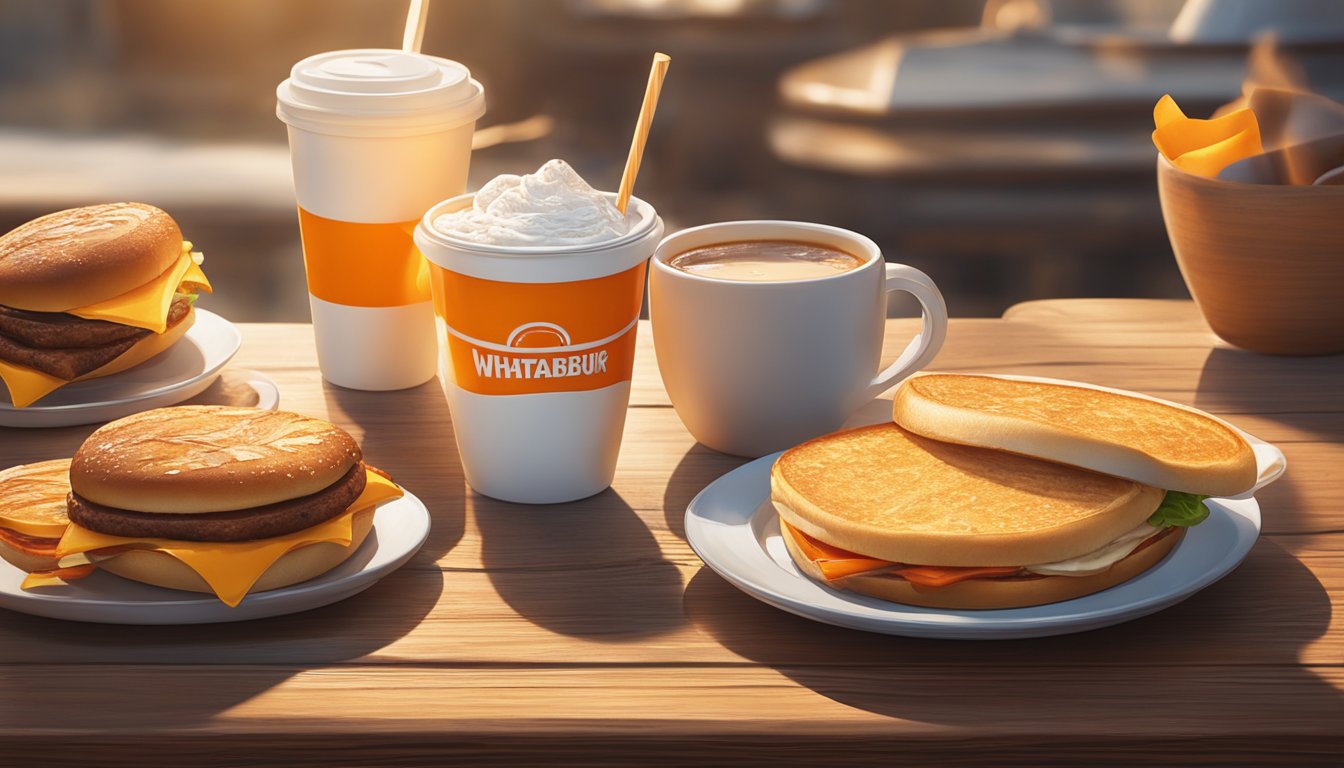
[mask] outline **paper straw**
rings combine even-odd
[[[670,57],[662,53],[655,53],[644,98],[635,132],[620,185],[616,206],[624,214],[626,210],[637,176],[659,97],[663,81],[670,65]]]
[[[421,49],[430,0],[411,0],[408,10],[402,45],[404,51],[415,53],[419,53]]]

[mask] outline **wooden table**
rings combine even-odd
[[[477,497],[464,486],[446,407],[435,384],[399,393],[361,393],[324,385],[315,368],[310,327],[248,324],[236,367],[264,370],[282,386],[282,407],[335,420],[361,439],[367,457],[422,497],[434,514],[430,541],[410,564],[354,600],[308,613],[242,624],[167,628],[85,625],[4,613],[0,625],[0,765],[84,761],[140,766],[148,757],[174,764],[404,765],[452,760],[477,764],[805,763],[816,767],[854,763],[970,765],[1199,762],[1218,765],[1342,764],[1344,748],[1344,619],[1333,614],[1344,602],[1344,358],[1270,358],[1233,350],[1215,340],[1189,302],[1075,301],[1021,304],[1004,319],[953,320],[940,369],[1048,375],[1140,390],[1205,408],[1284,448],[1290,467],[1285,478],[1261,494],[1265,534],[1236,573],[1179,606],[1128,624],[1074,636],[1011,642],[926,641],[866,634],[809,622],[753,601],[700,564],[683,537],[682,513],[696,491],[742,462],[695,445],[670,408],[655,368],[648,329],[642,327],[633,398],[615,487],[587,501],[548,509],[516,506]],[[91,427],[45,431],[0,430],[0,466],[70,454]],[[904,345],[913,321],[893,320],[888,331],[889,355]]]

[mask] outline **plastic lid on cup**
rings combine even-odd
[[[475,121],[485,112],[484,90],[464,65],[447,59],[392,49],[360,49],[320,53],[294,64],[290,77],[277,86],[277,117],[288,125],[318,133],[365,137],[408,136],[447,130]]]

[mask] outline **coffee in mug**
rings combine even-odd
[[[650,313],[657,362],[668,396],[689,432],[702,444],[726,454],[758,457],[839,428],[857,408],[928,364],[939,350],[947,331],[946,305],[932,279],[908,265],[886,263],[876,243],[860,234],[820,224],[783,221],[743,221],[713,224],[684,230],[664,239],[655,252],[650,269]],[[922,305],[923,326],[896,359],[884,368],[881,363],[888,292],[907,291]]]
[[[864,260],[848,252],[819,243],[796,240],[749,240],[711,244],[691,249],[670,258],[667,263],[674,268],[693,275],[730,280],[761,282],[814,279],[831,276],[859,268],[864,265]]]

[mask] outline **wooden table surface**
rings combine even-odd
[[[317,374],[309,326],[244,324],[245,345],[232,367],[264,370],[282,387],[282,407],[331,419],[360,438],[368,461],[385,468],[427,503],[434,518],[428,544],[407,566],[352,600],[305,614],[231,625],[158,627],[84,625],[5,612],[0,618],[0,765],[43,762],[142,765],[148,756],[171,764],[405,765],[453,760],[485,764],[841,764],[1053,765],[1088,764],[1339,765],[1344,761],[1344,621],[1333,612],[1344,603],[1344,358],[1268,358],[1227,348],[1213,337],[1189,302],[1079,301],[1020,304],[1003,319],[954,320],[937,369],[1045,375],[1139,390],[1206,409],[1283,448],[1290,464],[1286,477],[1260,494],[1265,532],[1246,562],[1228,578],[1174,608],[1128,624],[1073,636],[1002,642],[931,641],[874,635],[817,624],[773,609],[739,592],[701,564],[685,541],[682,521],[687,502],[705,485],[742,462],[696,445],[671,409],[658,378],[648,328],[641,328],[632,402],[614,488],[583,502],[541,509],[477,497],[464,486],[445,403],[434,383],[399,393],[362,393],[325,385]],[[69,455],[92,426],[42,431],[0,430],[0,466]],[[903,347],[914,321],[892,320],[888,329],[888,355]],[[238,397],[226,384],[211,396]]]

